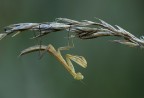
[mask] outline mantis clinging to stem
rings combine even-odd
[[[67,50],[72,47],[69,46],[63,47],[58,48],[57,52],[54,47],[51,44],[47,46],[41,45],[33,46],[26,49],[22,51],[20,55],[23,55],[30,52],[42,50],[46,50],[47,51],[56,57],[58,61],[62,63],[67,70],[74,78],[74,79],[79,80],[81,80],[85,77],[79,72],[76,73],[73,65],[71,61],[72,60],[81,66],[81,67],[86,68],[87,66],[87,62],[83,56],[72,55],[70,54],[66,54],[66,61],[62,56],[60,51],[63,50]],[[45,35],[45,33],[53,32],[55,31],[59,31],[65,28],[65,29],[70,27],[71,26],[62,23],[58,23],[53,22],[49,23],[22,23],[10,25],[5,28],[5,33],[2,33],[0,39],[1,39],[6,36],[12,33],[16,33],[11,37],[13,37],[17,35],[23,31],[28,30],[36,31],[40,31],[40,35],[36,36],[38,37],[42,37],[41,36]]]
[[[85,40],[88,39],[92,39],[105,36],[116,36],[121,38],[123,39],[118,40],[114,40],[112,41],[118,43],[133,47],[137,47],[144,48],[144,36],[142,36],[139,38],[138,38],[132,34],[117,25],[113,26],[104,21],[100,19],[98,20],[101,22],[96,22],[85,20],[79,21],[73,20],[66,18],[57,18],[54,22],[36,23],[23,23],[13,24],[8,26],[4,28],[4,33],[1,33],[0,35],[0,39],[1,39],[13,33],[15,33],[12,37],[17,36],[15,35],[22,33],[20,32],[25,31],[27,30],[40,32],[41,33],[37,35],[32,38],[36,38],[44,36],[52,32],[63,31],[73,32],[71,36],[69,34],[68,38],[77,38]],[[66,59],[65,61],[60,52],[62,50],[66,50],[70,48],[69,46],[65,47],[61,47],[56,51],[54,47],[51,45],[46,46],[42,45],[36,45],[38,46],[33,46],[26,49],[22,51],[20,55],[22,55],[26,54],[30,52],[41,50],[45,50],[47,51],[56,57],[64,66],[68,71],[74,78],[75,79],[80,80],[84,78],[84,76],[79,72],[76,73],[73,65],[71,62],[71,60],[75,62],[81,66],[81,67],[85,68],[87,67],[87,63],[86,59],[82,56],[72,55],[68,54],[66,55]]]

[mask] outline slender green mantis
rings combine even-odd
[[[119,26],[117,25],[113,26],[100,19],[98,20],[101,22],[96,22],[85,20],[79,21],[73,20],[66,18],[57,18],[54,22],[36,23],[23,23],[13,24],[8,26],[4,28],[4,33],[1,33],[0,36],[0,40],[9,35],[13,33],[16,33],[11,37],[13,37],[19,34],[23,31],[29,30],[32,31],[40,32],[39,34],[33,37],[34,38],[36,38],[44,36],[52,32],[65,31],[71,32],[74,34],[72,35],[67,37],[69,38],[77,38],[85,40],[88,39],[92,39],[105,36],[116,36],[121,38],[123,39],[118,40],[114,40],[112,41],[118,43],[133,47],[137,47],[144,48],[144,36],[142,36],[139,38],[130,33]],[[23,55],[34,51],[38,51],[40,50],[49,52],[51,54],[56,57],[57,60],[62,63],[69,73],[77,80],[81,80],[85,77],[79,72],[76,72],[71,60],[75,62],[82,67],[85,68],[87,67],[87,63],[86,59],[82,56],[67,54],[66,55],[66,61],[63,57],[60,51],[63,50],[67,50],[70,48],[69,46],[57,48],[59,49],[57,51],[50,43],[48,46],[40,45],[33,46],[26,49],[22,51],[20,55]]]

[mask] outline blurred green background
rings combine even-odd
[[[38,52],[26,55],[20,58],[18,56],[21,50],[33,45],[39,44],[38,40],[34,40],[28,39],[33,36],[33,32],[27,31],[13,38],[9,36],[4,39],[0,41],[0,98],[144,98],[144,70],[144,49],[136,48],[132,48],[122,45],[110,42],[109,40],[118,39],[114,37],[104,37],[90,40],[86,40],[74,39],[75,48],[67,51],[62,52],[64,56],[67,53],[85,56],[84,57],[87,59],[88,65],[87,69],[83,69],[75,64],[74,64],[77,71],[79,71],[83,73],[85,77],[83,81],[78,81],[74,80],[59,62],[51,55],[45,54],[43,58],[39,60],[39,56]],[[132,33],[138,37],[144,34],[143,30],[144,22],[144,0],[0,0],[0,32],[3,32],[3,27],[12,24],[16,23],[31,22],[41,22],[54,21],[54,19],[60,17],[64,17],[77,20],[83,20],[85,19],[95,21],[94,16],[104,20],[112,25],[118,25],[122,27]],[[42,41],[43,45],[53,44],[56,48],[67,45],[67,39],[63,37],[67,37],[67,32],[55,32],[57,33],[52,33],[45,37]]]

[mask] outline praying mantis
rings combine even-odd
[[[62,49],[63,50],[67,50],[71,48],[70,46],[61,47],[56,50],[53,46],[54,45],[49,44],[48,46],[40,45],[33,46],[23,50],[20,55],[21,56],[28,53],[35,51],[46,51],[53,55],[59,62],[63,64],[66,70],[72,75],[75,80],[81,80],[85,77],[79,72],[76,72],[74,67],[71,61],[71,60],[75,62],[82,67],[85,68],[87,67],[87,63],[86,59],[82,56],[67,54],[66,53],[66,58],[65,60],[61,54]],[[54,22],[50,24],[43,23],[39,24],[41,23],[22,23],[10,25],[5,28],[5,33],[0,34],[0,39],[1,39],[8,35],[12,33],[16,33],[11,37],[13,37],[19,34],[23,31],[28,30],[35,31],[39,31],[39,29],[41,34],[37,36],[34,36],[36,37],[34,38],[43,36],[43,34],[51,32],[58,31],[65,28],[65,29],[71,27],[68,25],[66,25],[62,23],[56,23]],[[46,31],[46,28],[49,28],[49,30],[47,29]]]
[[[132,47],[137,47],[144,48],[144,36],[142,36],[139,38],[130,33],[119,26],[117,25],[113,26],[104,21],[100,19],[97,19],[101,22],[95,22],[86,20],[78,21],[66,18],[57,18],[56,20],[52,22],[36,23],[23,23],[13,24],[5,27],[4,29],[4,33],[1,33],[0,36],[0,40],[9,35],[13,33],[16,33],[11,37],[13,37],[19,34],[24,31],[28,31],[27,30],[39,32],[39,34],[33,37],[32,38],[32,39],[41,37],[46,35],[52,32],[65,31],[72,32],[72,34],[70,36],[68,33],[68,38],[77,38],[85,40],[88,39],[92,39],[105,36],[116,36],[121,38],[123,39],[117,40],[113,40],[113,42],[125,45]],[[69,45],[64,47],[61,47],[56,50],[53,45],[49,44],[48,46],[42,45],[40,45],[32,46],[22,51],[21,52],[20,56],[36,51],[46,51],[53,55],[58,61],[62,63],[67,71],[72,75],[74,79],[78,80],[82,80],[84,77],[80,72],[76,72],[71,60],[75,62],[82,67],[85,68],[87,67],[87,63],[86,59],[82,56],[67,54],[66,55],[66,59],[64,59],[60,51],[65,50],[67,50],[71,48]]]
[[[20,56],[34,51],[45,50],[51,54],[55,57],[56,57],[56,58],[59,62],[63,64],[66,69],[74,78],[74,79],[79,80],[81,80],[85,77],[79,72],[75,72],[75,69],[71,61],[71,60],[75,62],[82,67],[85,68],[87,67],[87,63],[86,59],[82,56],[67,54],[66,55],[66,61],[61,54],[60,50],[61,51],[62,50],[66,50],[70,48],[66,46],[67,47],[62,47],[58,48],[57,52],[56,50],[50,43],[48,46],[40,45],[33,46],[26,49],[22,51],[21,52]]]

